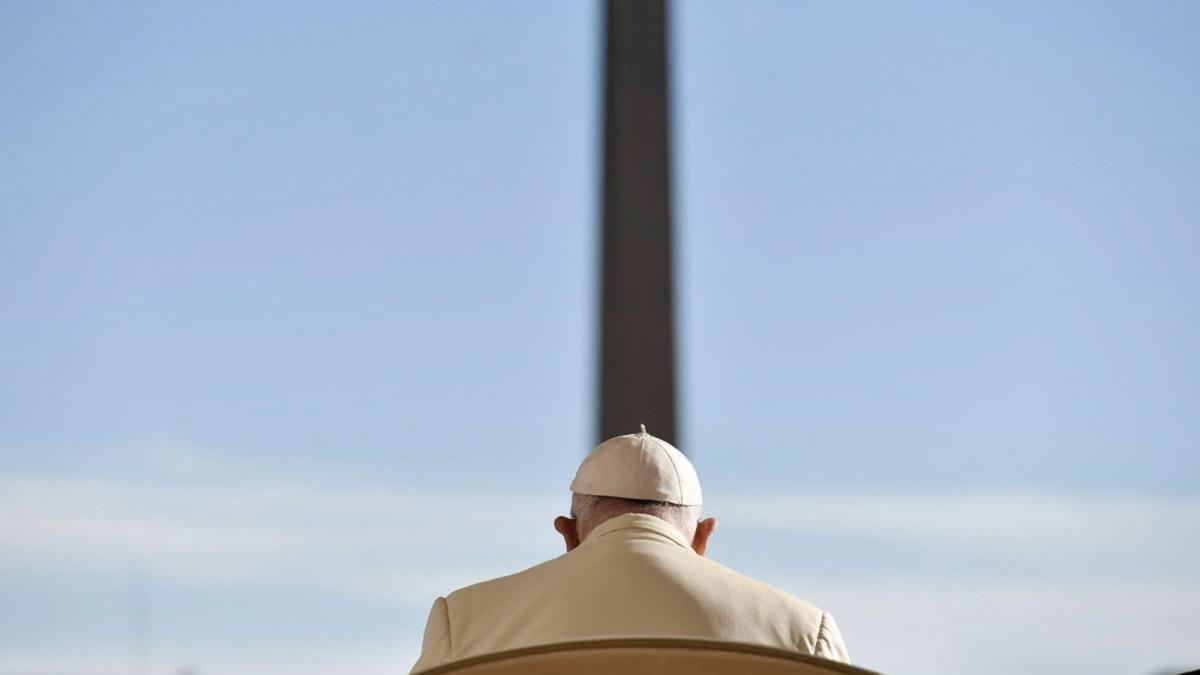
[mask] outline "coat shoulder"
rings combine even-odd
[[[708,558],[702,558],[710,583],[719,584],[722,589],[739,597],[749,599],[763,608],[794,617],[798,624],[799,631],[815,640],[825,613],[819,607],[788,591],[753,578]]]
[[[559,556],[529,568],[510,574],[478,582],[458,589],[447,595],[446,600],[451,607],[483,601],[495,596],[506,597],[515,590],[527,592],[562,564],[564,556]]]

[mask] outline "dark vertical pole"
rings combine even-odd
[[[606,27],[602,297],[599,438],[636,432],[640,423],[645,423],[649,432],[673,443],[676,438],[674,327],[669,137],[668,77],[665,0],[607,0]]]

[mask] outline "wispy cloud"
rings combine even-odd
[[[1156,666],[1187,662],[1192,636],[1200,631],[1200,498],[1121,495],[1053,495],[1032,493],[747,495],[715,492],[708,498],[728,537],[721,560],[805,596],[835,612],[859,661],[896,673],[1009,672],[1148,672]],[[549,520],[566,505],[560,495],[478,494],[463,496],[420,490],[397,491],[315,479],[169,481],[140,478],[86,478],[31,474],[0,479],[0,571],[10,580],[30,574],[120,573],[134,564],[149,569],[158,583],[245,589],[268,584],[394,603],[407,624],[418,627],[432,598],[474,581],[513,571],[560,553]],[[319,661],[269,647],[225,652],[161,645],[163,662],[202,653],[220,672],[305,671],[299,666]],[[796,574],[796,548],[827,541],[845,568]],[[62,658],[16,645],[0,651],[0,670]],[[358,654],[366,664],[386,648],[324,645],[319,640],[307,646],[328,651],[331,663]],[[411,658],[419,635],[398,635],[387,670],[402,669]],[[897,564],[914,549],[952,562],[930,566]],[[758,541],[753,556],[738,547],[738,536]],[[981,569],[968,569],[980,560],[991,561]]]
[[[111,480],[29,476],[0,479],[0,547],[6,552],[1,566],[10,574],[26,570],[94,571],[123,569],[133,564],[151,568],[157,577],[215,583],[289,582],[425,603],[431,600],[428,590],[503,572],[502,564],[555,552],[550,522],[559,505],[555,499],[500,495],[463,499],[297,483],[169,485]]]
[[[38,650],[0,649],[0,675],[54,674],[59,675],[117,675],[140,670],[155,673],[218,673],[222,675],[261,675],[265,673],[286,673],[290,675],[326,675],[330,673],[353,673],[357,675],[395,675],[406,672],[419,654],[419,641],[387,648],[372,644],[354,645],[305,645],[213,648],[178,645],[168,649],[153,650],[132,660],[122,648],[88,647],[66,650]]]
[[[772,533],[795,542],[834,536],[880,552],[924,550],[927,555],[942,554],[985,561],[988,574],[1009,579],[1039,580],[1104,576],[1113,579],[1149,581],[1166,577],[1200,581],[1200,496],[1150,496],[1130,494],[1050,494],[1018,491],[994,492],[931,494],[864,494],[844,493],[808,494],[800,497],[731,495],[722,500],[721,510],[725,522],[734,527]],[[885,575],[890,566],[886,558],[878,559],[872,575]]]
[[[887,673],[939,674],[970,673],[1006,674],[1057,673],[1130,674],[1176,673],[1200,667],[1195,635],[1200,635],[1200,585],[1193,583],[1079,583],[1065,578],[1041,583],[970,580],[959,582],[869,582],[821,587],[822,603],[833,609],[855,660]]]

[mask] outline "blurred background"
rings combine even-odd
[[[595,435],[603,8],[594,2],[314,3],[1,2],[0,7],[0,634],[0,674],[407,673],[433,599],[463,585],[522,569],[562,551],[550,521],[568,508],[568,482]],[[678,441],[704,479],[706,511],[722,521],[709,555],[833,612],[857,664],[896,674],[1170,673],[1200,666],[1200,360],[1200,40],[1200,5],[1189,2],[820,3],[676,1],[669,16],[681,421]]]

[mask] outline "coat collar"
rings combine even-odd
[[[581,546],[600,541],[605,538],[616,538],[622,535],[649,534],[654,538],[662,538],[682,547],[690,549],[690,544],[675,526],[659,518],[649,515],[632,513],[614,517],[602,523],[591,531],[586,539],[582,542]]]

